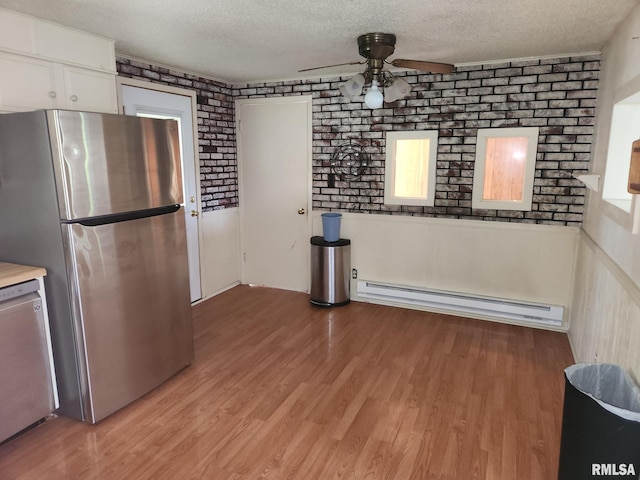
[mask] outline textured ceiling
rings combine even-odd
[[[458,64],[600,51],[619,23],[639,4],[639,0],[286,0],[0,0],[0,6],[114,39],[117,53],[235,83],[298,78],[358,71],[358,67],[342,67],[300,74],[298,69],[360,60],[355,38],[364,33],[377,31],[397,34],[396,53],[390,58],[405,58]]]

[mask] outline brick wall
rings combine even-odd
[[[198,96],[198,127],[203,211],[238,206],[238,189],[234,108],[233,99],[293,95],[313,95],[313,209],[401,215],[408,215],[566,225],[581,224],[584,205],[585,187],[571,175],[588,172],[600,64],[598,56],[580,56],[461,67],[452,75],[432,75],[415,72],[398,74],[414,87],[410,97],[374,110],[367,109],[361,102],[348,102],[341,97],[338,88],[346,78],[326,78],[230,86],[219,82],[122,58],[117,59],[119,75],[195,90]],[[535,176],[532,211],[475,210],[470,207],[477,128],[538,126],[540,130]],[[439,135],[435,207],[396,206],[384,205],[384,183],[385,131],[410,129],[438,129]],[[329,186],[330,160],[335,148],[351,139],[362,141],[372,155],[372,164],[359,178]]]
[[[226,84],[197,76],[145,63],[117,57],[116,62],[119,76],[149,81],[195,91],[197,95],[197,122],[199,145],[199,159],[201,194],[201,207],[203,211],[221,209],[238,206],[238,176],[233,95],[232,87]]]
[[[580,225],[583,215],[585,187],[571,175],[588,172],[600,64],[598,56],[581,56],[462,67],[450,75],[412,73],[400,74],[414,88],[409,98],[372,111],[362,103],[345,101],[339,94],[339,85],[348,77],[240,85],[234,89],[235,98],[246,98],[304,94],[313,96],[313,209],[324,210],[426,216],[565,225]],[[477,128],[538,126],[540,130],[535,176],[532,212],[471,209],[471,197]],[[384,205],[384,185],[385,131],[411,129],[438,129],[439,135],[435,207],[396,206]],[[330,161],[334,149],[350,139],[361,140],[372,155],[372,164],[361,177],[348,181],[337,181],[333,187],[329,187]]]

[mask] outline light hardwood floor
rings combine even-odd
[[[0,446],[0,478],[5,479],[277,479],[335,479],[545,480],[556,479],[564,388],[563,369],[573,362],[566,335],[457,317],[358,303],[331,309],[312,308],[306,294],[241,285],[193,308],[196,352],[194,364],[132,404],[94,426],[61,417],[49,421]]]

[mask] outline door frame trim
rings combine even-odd
[[[307,133],[307,214],[307,235],[309,239],[312,231],[312,192],[313,166],[312,162],[313,150],[313,95],[286,95],[284,96],[236,99],[234,103],[238,170],[239,219],[240,225],[240,267],[241,283],[246,285],[246,271],[244,258],[245,244],[244,219],[245,215],[244,210],[244,168],[243,155],[241,145],[240,107],[243,105],[276,103],[307,103],[307,121],[309,127]],[[309,292],[310,286],[310,273],[307,277],[306,291]],[[307,256],[307,264],[309,259],[309,253]]]

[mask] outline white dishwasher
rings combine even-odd
[[[47,336],[42,301],[38,293],[39,283],[36,279],[21,283],[0,288],[0,442],[8,438],[50,414],[54,410],[55,405],[47,343]]]

